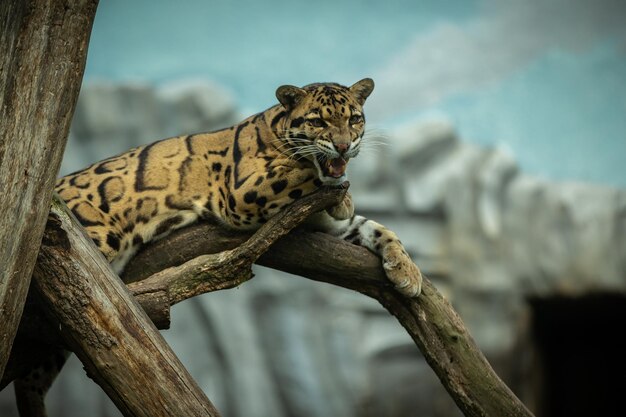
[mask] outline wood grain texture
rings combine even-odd
[[[57,196],[49,215],[33,278],[33,285],[43,301],[45,309],[60,325],[62,339],[80,359],[90,377],[99,384],[125,416],[219,416],[217,411],[183,366],[117,275],[113,273],[105,259]]]
[[[208,274],[197,257],[234,248],[259,247],[243,262],[246,267],[261,251],[268,249],[256,260],[259,264],[312,279],[353,289],[376,299],[394,315],[408,332],[463,413],[468,416],[533,416],[495,373],[479,349],[456,312],[429,281],[425,279],[422,295],[417,299],[408,299],[397,293],[386,278],[378,257],[367,250],[325,234],[297,229],[285,235],[286,231],[297,223],[307,212],[293,205],[283,213],[277,224],[268,226],[271,234],[263,232],[252,238],[249,234],[233,233],[213,224],[200,224],[183,229],[147,247],[132,260],[126,272],[125,280],[137,283],[129,285],[145,306],[152,305],[151,310],[166,311],[173,302],[181,301],[181,294],[191,296],[199,290],[198,281],[183,275],[199,273],[207,281],[215,271],[231,271],[231,266],[219,266]],[[241,274],[219,276],[216,283],[203,283],[203,292],[235,285],[240,282]],[[179,295],[171,298],[168,291],[171,285],[179,286]],[[217,254],[209,263],[230,258]],[[289,216],[290,209],[300,210],[296,216]],[[309,201],[306,210],[316,207]],[[178,268],[165,269],[178,264]],[[183,265],[186,261],[191,261],[187,266]],[[274,237],[279,239],[272,244]]]
[[[301,230],[295,230],[273,244],[258,260],[258,264],[311,279],[349,288],[376,299],[403,325],[462,412],[467,416],[532,416],[532,414],[495,373],[467,330],[458,314],[427,278],[424,282],[422,295],[415,299],[409,299],[399,294],[386,278],[379,258],[365,248],[348,243],[326,234]],[[129,264],[126,279],[130,281],[141,280],[154,271],[162,271],[147,280],[157,277],[161,282],[178,281],[181,268],[163,269],[199,256],[243,244],[249,236],[229,233],[215,225],[200,224],[176,232],[165,240],[156,242],[137,255]],[[220,286],[227,286],[222,279]],[[238,284],[235,278],[231,284]]]
[[[2,197],[0,203],[0,315],[0,376],[4,370],[20,318],[42,235],[54,183],[61,161],[71,120],[81,83],[86,59],[88,42],[97,4],[97,0],[48,0],[12,1],[0,1],[0,188]]]

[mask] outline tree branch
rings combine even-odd
[[[88,374],[99,384],[125,416],[218,416],[219,414],[183,366],[162,337],[116,275],[112,272],[107,262],[61,200],[56,196],[52,205],[33,277],[33,286],[41,297],[44,309],[53,320],[59,323],[63,340],[77,355],[87,370]]]
[[[378,257],[363,247],[356,246],[323,233],[295,230],[276,242],[258,260],[259,264],[300,276],[353,289],[376,299],[403,325],[456,403],[466,416],[533,416],[495,373],[458,316],[449,303],[436,289],[429,280],[425,279],[420,297],[416,299],[409,299],[397,293],[385,275]],[[124,278],[127,282],[141,280],[154,271],[162,271],[142,281],[129,285],[131,291],[139,293],[145,282],[172,284],[180,278],[181,282],[195,282],[185,274],[193,273],[194,268],[184,266],[164,270],[187,259],[200,258],[190,262],[205,280],[213,278],[198,266],[208,259],[208,270],[216,271],[215,262],[227,259],[233,251],[215,255],[204,254],[239,246],[242,251],[255,248],[253,242],[263,241],[263,233],[245,242],[249,235],[229,233],[215,224],[199,224],[176,232],[165,239],[147,247],[130,262]],[[238,272],[229,279],[220,272],[215,274],[216,284],[202,283],[203,291],[232,287],[248,279],[247,275]],[[198,287],[194,283],[187,295],[196,295]],[[288,217],[292,207],[282,212],[283,219]],[[246,261],[246,265],[258,255],[259,249]],[[177,294],[186,293],[179,288]],[[313,200],[305,203],[312,206]],[[172,301],[181,301],[175,296]]]
[[[275,242],[305,220],[312,214],[338,204],[342,201],[349,186],[347,182],[337,187],[324,187],[315,192],[296,201],[287,208],[271,218],[255,233],[246,239],[245,235],[239,235],[242,239],[233,250],[221,245],[219,253],[197,256],[181,265],[160,271],[143,280],[132,279],[128,286],[132,293],[143,303],[147,303],[153,293],[160,298],[167,294],[169,306],[202,293],[238,286],[252,277],[252,264]]]

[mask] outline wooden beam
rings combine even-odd
[[[88,42],[97,4],[97,0],[2,0],[0,4],[0,195],[0,324],[0,375],[3,374],[18,326],[44,228],[53,186],[61,161],[71,120],[81,84],[86,59]]]
[[[79,358],[85,367],[89,376],[99,384],[125,416],[219,416],[218,412],[195,382],[119,278],[110,268],[107,262],[57,195],[51,209],[34,273],[33,284],[43,301],[45,309],[52,318],[60,324],[62,339]]]

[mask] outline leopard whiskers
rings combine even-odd
[[[298,159],[312,155],[313,155],[319,152],[318,146],[314,144],[312,140],[308,139],[297,138],[293,138],[284,138],[282,142],[275,146],[278,151],[279,152],[290,159]]]
[[[380,147],[385,146],[389,146],[388,140],[388,136],[382,129],[374,128],[368,128],[365,132],[360,142],[359,149],[367,152],[379,150]]]

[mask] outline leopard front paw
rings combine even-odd
[[[345,197],[341,203],[328,209],[327,208],[327,213],[332,217],[337,220],[346,220],[352,218],[354,215],[354,207],[350,193],[346,193]]]
[[[408,297],[416,297],[421,293],[422,279],[422,275],[419,269],[412,260],[401,245],[389,245],[383,252],[382,259],[385,272],[388,279],[394,284],[397,291]]]

